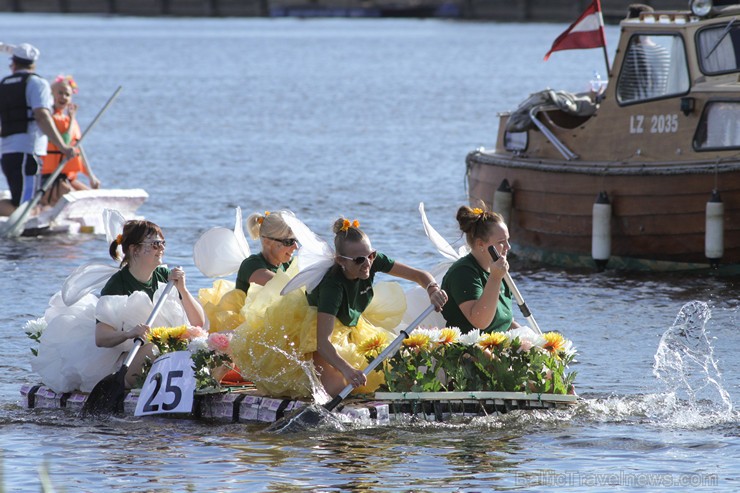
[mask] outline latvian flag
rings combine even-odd
[[[574,49],[588,49],[606,46],[603,24],[603,20],[600,5],[600,0],[594,0],[575,22],[555,40],[549,52],[545,55],[544,60],[548,60],[549,56],[555,51]]]

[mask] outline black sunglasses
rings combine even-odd
[[[265,236],[265,238],[269,239],[273,241],[280,242],[283,246],[288,247],[294,246],[297,242],[296,238],[280,239]]]
[[[371,263],[375,259],[377,255],[377,251],[373,251],[368,255],[366,256],[350,257],[338,254],[336,255],[346,259],[351,260],[358,265],[362,265],[366,260]]]
[[[139,244],[146,244],[150,245],[154,248],[158,249],[167,247],[166,246],[166,241],[164,240],[154,240],[150,241],[144,241]]]

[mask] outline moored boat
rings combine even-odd
[[[119,211],[125,219],[132,219],[136,217],[136,211],[148,199],[148,193],[142,189],[99,189],[96,190],[73,191],[63,195],[55,205],[42,211],[38,216],[32,217],[25,224],[23,235],[30,236],[61,233],[66,234],[85,233],[104,234],[103,217],[102,213],[104,209],[111,209]],[[0,198],[10,198],[9,191],[1,191]],[[0,223],[7,221],[7,217],[0,217]]]
[[[507,218],[514,250],[519,256],[558,265],[612,267],[633,270],[673,270],[717,268],[727,272],[740,272],[740,125],[740,56],[740,22],[736,22],[740,5],[716,6],[705,0],[692,2],[692,11],[644,11],[620,22],[621,35],[605,90],[576,95],[548,90],[532,96],[514,112],[501,113],[496,149],[478,149],[466,157],[470,202],[482,200]]]

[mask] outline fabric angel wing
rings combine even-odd
[[[469,249],[465,246],[461,247],[457,252],[431,225],[426,216],[423,201],[419,205],[419,210],[423,226],[426,234],[438,251],[445,257],[450,260],[455,261],[464,255],[468,253]]]
[[[243,231],[242,222],[242,213],[241,208],[237,206],[236,211],[235,225],[233,231],[223,227],[214,227],[202,234],[193,247],[193,258],[195,266],[206,276],[211,278],[227,276],[237,271],[244,259],[250,256],[251,252]]]
[[[95,262],[85,264],[76,268],[64,282],[60,292],[65,305],[70,306],[78,302],[86,295],[95,291],[99,291],[113,274],[118,271],[118,267],[114,265]],[[121,213],[113,209],[104,209],[102,214],[107,243],[112,243],[123,230],[123,226],[126,220]]]
[[[74,270],[70,276],[65,280],[61,289],[61,294],[64,304],[68,306],[72,306],[88,294],[102,289],[106,283],[118,270],[116,266],[99,263],[89,263],[80,266]]]
[[[106,239],[109,246],[116,237],[123,232],[123,227],[126,221],[125,217],[118,211],[113,209],[103,209],[103,222],[106,235]]]
[[[307,292],[311,292],[319,283],[326,273],[334,265],[334,251],[328,243],[310,230],[305,224],[293,216],[284,215],[283,218],[290,228],[301,246],[296,255],[300,272],[280,291],[282,296],[305,285]]]

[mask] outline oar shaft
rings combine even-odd
[[[120,85],[107,101],[91,122],[83,132],[79,140],[75,144],[75,146],[79,146],[85,137],[116,98],[122,89]],[[53,172],[42,185],[41,189],[37,191],[37,195],[42,196],[54,182],[62,171],[65,165],[69,160],[69,158],[64,158]]]
[[[525,300],[516,286],[513,280],[508,272],[505,272],[504,281],[511,291],[523,315],[531,327],[536,333],[541,334],[542,332],[526,304]],[[488,251],[492,258],[496,261],[500,258],[500,255],[493,246],[489,246]]]
[[[65,158],[59,164],[53,172],[36,192],[30,200],[19,205],[19,208],[24,208],[17,217],[10,216],[7,222],[0,230],[0,236],[12,237],[20,235],[22,231],[27,217],[61,173],[69,158]],[[87,127],[75,145],[79,145],[87,134],[114,100],[123,87],[119,86],[103,107],[97,114],[91,123]]]
[[[507,272],[504,279],[507,285],[512,292],[516,300],[518,306],[522,314],[529,323],[532,329],[540,335],[542,332],[527,305],[523,297],[511,278],[509,273]]]
[[[146,321],[146,326],[151,326],[162,307],[169,293],[174,286],[173,281],[169,281]],[[129,368],[139,349],[144,343],[143,339],[136,337],[134,341],[134,346],[130,351],[122,366],[122,367]]]
[[[409,334],[418,327],[419,324],[435,309],[434,305],[431,305],[412,322],[409,325],[405,330],[401,331],[401,334],[388,345],[363,371],[366,376],[384,361],[395,353],[402,344],[404,339],[408,338]],[[331,410],[348,395],[354,389],[353,385],[348,385],[331,401],[326,405],[326,409]]]

